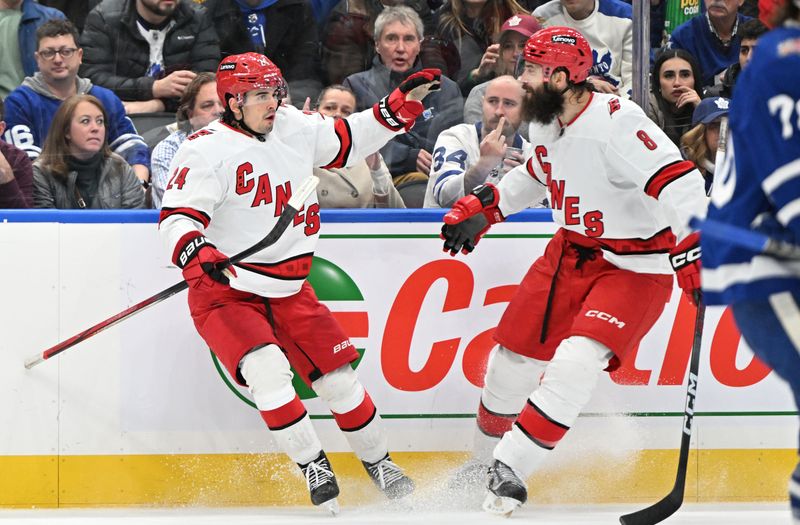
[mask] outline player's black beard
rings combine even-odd
[[[552,90],[548,84],[544,84],[537,89],[524,85],[526,93],[523,103],[522,114],[523,112],[523,120],[544,124],[548,124],[552,122],[563,112],[565,103],[562,94],[556,91]]]

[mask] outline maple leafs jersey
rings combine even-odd
[[[614,95],[591,93],[586,108],[569,123],[563,125],[557,120],[547,125],[531,123],[529,135],[533,155],[523,164],[510,171],[497,185],[500,192],[499,208],[505,217],[528,206],[546,191],[553,210],[553,220],[562,227],[597,241],[605,259],[620,268],[637,272],[667,274],[673,272],[667,257],[670,248],[689,233],[688,222],[691,217],[704,215],[706,200],[703,178],[691,162],[683,160],[678,149],[635,103]]]
[[[480,146],[483,122],[477,122],[473,124],[459,124],[444,131],[437,137],[432,156],[432,162],[429,180],[424,201],[424,207],[437,207],[446,208],[451,206],[460,198],[465,196],[464,185],[464,174],[480,160]],[[526,157],[529,153],[529,142],[524,139],[516,132],[511,146],[522,150]],[[490,173],[485,182],[495,183],[502,177],[497,174]]]
[[[272,229],[296,187],[309,177],[315,167],[331,168],[349,166],[376,151],[396,134],[376,121],[371,108],[341,120],[326,118],[318,113],[304,113],[291,106],[281,106],[277,111],[273,129],[262,142],[220,121],[216,121],[187,138],[176,153],[169,170],[170,176],[164,195],[159,228],[170,254],[174,253],[178,241],[190,231],[200,231],[224,254],[232,256],[254,245]],[[297,293],[310,270],[311,260],[319,235],[319,205],[315,193],[310,196],[289,227],[277,242],[236,265],[237,277],[231,280],[231,288],[269,297],[282,297]]]
[[[797,244],[800,238],[800,28],[796,26],[777,28],[760,38],[752,60],[737,79],[736,97],[731,106],[729,121],[730,132],[725,159],[715,176],[708,213],[709,218],[743,228],[759,230],[773,237]],[[701,234],[702,254],[702,281],[704,298],[708,304],[727,304],[745,300],[760,299],[779,292],[800,293],[800,262],[784,260],[758,254]]]

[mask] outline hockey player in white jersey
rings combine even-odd
[[[226,108],[222,118],[188,137],[173,159],[160,217],[160,231],[173,260],[190,286],[188,300],[195,327],[233,378],[249,388],[257,407],[279,446],[303,470],[313,503],[337,512],[338,484],[306,410],[292,385],[291,365],[330,408],[337,423],[374,482],[391,499],[409,494],[415,485],[389,457],[386,436],[378,411],[349,364],[359,356],[341,327],[306,282],[320,229],[319,208],[315,192],[305,203],[281,238],[274,244],[233,266],[227,256],[255,245],[276,222],[294,189],[311,176],[313,167],[344,167],[372,154],[398,133],[410,128],[424,108],[420,100],[439,84],[439,70],[421,70],[370,109],[338,120],[280,105],[287,89],[279,69],[262,54],[248,53],[224,58],[217,70],[218,95]]]
[[[517,131],[521,123],[521,116],[523,92],[521,85],[513,76],[505,75],[489,81],[482,104],[482,120],[474,124],[458,124],[442,132],[437,139],[433,150],[432,165],[423,207],[450,207],[473,188],[484,182],[496,182],[510,169],[520,164],[530,145]]]
[[[716,171],[707,218],[746,230],[755,230],[770,237],[793,244],[800,244],[800,0],[761,0],[759,4],[759,18],[769,27],[778,26],[759,38],[751,61],[738,78],[735,98],[731,105],[728,147],[725,160]],[[800,261],[771,256],[735,246],[726,239],[720,239],[702,233],[703,294],[708,304],[729,304],[738,328],[751,349],[791,387],[796,405],[800,407]],[[800,464],[797,464],[789,482],[789,495],[794,525],[800,525]]]
[[[488,491],[483,509],[507,515],[528,499],[526,481],[562,439],[589,400],[601,372],[615,369],[657,321],[674,287],[669,254],[676,263],[678,283],[689,296],[698,287],[698,238],[685,227],[692,215],[701,215],[706,206],[703,178],[691,162],[683,160],[677,148],[637,105],[616,95],[596,93],[585,83],[593,60],[590,47],[580,32],[564,27],[552,27],[538,31],[526,42],[520,78],[528,91],[523,118],[531,121],[530,134],[533,156],[505,176],[497,185],[482,185],[457,202],[445,216],[442,231],[445,251],[469,253],[492,223],[499,222],[548,194],[558,231],[518,287],[495,332],[496,346],[491,354],[478,409],[476,444],[478,459],[490,462]],[[489,449],[493,457],[481,457],[481,451]]]

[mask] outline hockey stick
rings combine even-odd
[[[676,512],[683,503],[695,402],[699,367],[699,358],[704,322],[705,306],[702,301],[702,294],[696,290],[694,297],[697,308],[694,332],[684,413],[684,422],[675,483],[670,493],[659,501],[648,507],[620,517],[620,524],[625,525],[653,525],[661,522]],[[723,116],[720,120],[720,126],[718,144],[715,160],[715,171],[720,169],[724,159],[727,143],[728,116]]]
[[[188,284],[183,280],[164,290],[93,326],[25,360],[24,367],[29,369],[50,358],[80,343],[102,331],[153,305],[157,304],[187,288]],[[267,235],[254,245],[230,258],[231,264],[237,263],[275,243],[282,235],[318,184],[319,180],[316,176],[312,176],[301,184],[293,194],[278,219],[275,225]]]
[[[722,240],[757,253],[792,260],[800,260],[800,245],[793,244],[788,242],[772,238],[759,232],[710,219],[694,219],[690,222],[691,228],[699,229],[703,235]]]
[[[684,419],[676,478],[673,488],[669,494],[655,504],[635,512],[620,517],[620,524],[625,525],[651,525],[659,523],[675,513],[683,503],[687,471],[689,451],[694,413],[694,408],[697,391],[697,379],[699,368],[699,360],[704,322],[705,306],[702,302],[701,296],[699,292],[694,295],[697,307],[686,398],[684,413]]]

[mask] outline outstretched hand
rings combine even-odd
[[[427,68],[411,75],[402,83],[398,87],[402,92],[406,94],[406,100],[417,101],[421,101],[428,95],[430,91],[434,91],[440,89],[441,81],[441,70],[436,68]]]

